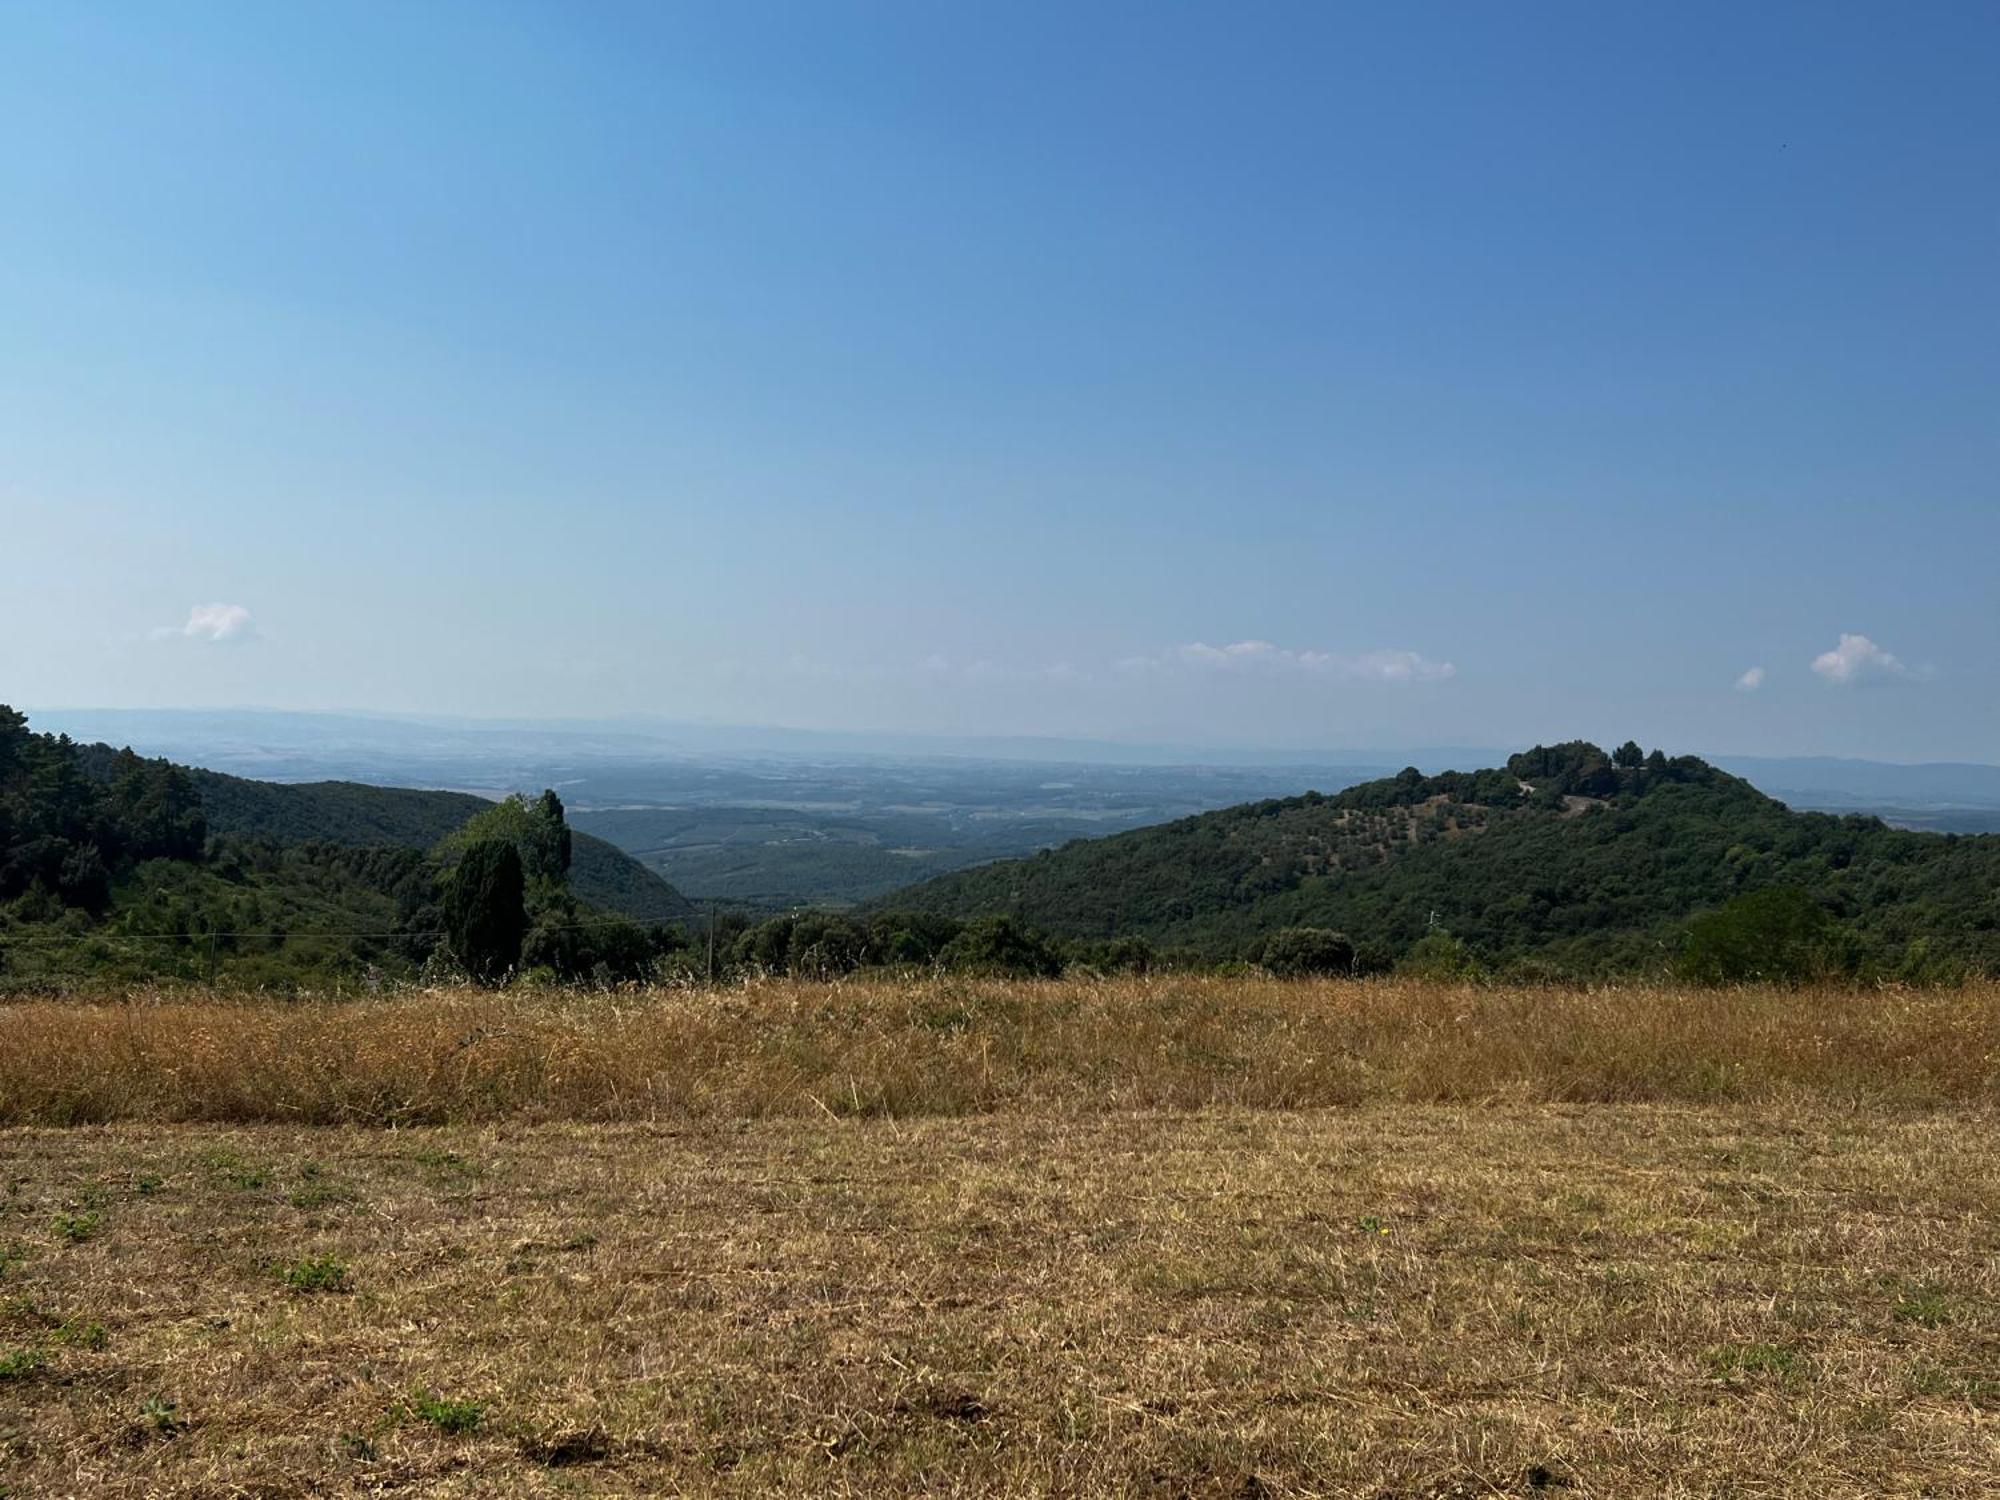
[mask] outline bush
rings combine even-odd
[[[1068,943],[1063,948],[1066,964],[1104,975],[1148,973],[1160,966],[1160,957],[1151,943],[1140,937],[1123,937],[1102,941]]]
[[[877,916],[869,925],[869,943],[875,962],[892,967],[929,967],[938,963],[944,950],[962,931],[963,924],[952,917],[922,912],[894,911]]]
[[[1064,966],[1059,954],[1044,936],[1018,924],[1008,916],[984,918],[970,923],[945,948],[940,956],[945,966],[957,971],[995,977],[1052,978],[1060,975]]]
[[[1466,944],[1448,932],[1440,930],[1429,933],[1413,945],[1398,963],[1395,972],[1400,975],[1439,982],[1462,982],[1483,977],[1484,967]]]
[[[1274,974],[1285,976],[1348,974],[1354,972],[1355,947],[1345,934],[1321,927],[1287,927],[1273,933],[1265,940],[1262,958],[1263,966]]]
[[[1756,982],[1797,983],[1851,967],[1852,957],[1844,953],[1837,926],[1827,912],[1802,890],[1777,887],[1741,896],[1695,920],[1689,928],[1676,965],[1678,976],[1693,982],[1714,985]]]

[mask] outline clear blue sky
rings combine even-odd
[[[1991,4],[714,4],[10,4],[0,24],[0,699],[38,705],[276,705],[523,715],[650,714],[797,725],[1113,735],[1287,745],[1498,744],[1577,733],[1693,748],[2000,760],[2000,8]]]

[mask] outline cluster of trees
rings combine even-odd
[[[941,914],[888,911],[861,920],[842,913],[809,911],[782,915],[754,925],[739,915],[723,918],[714,936],[715,973],[722,975],[761,974],[826,979],[864,970],[943,970],[1003,977],[1055,977],[1071,963],[1099,957],[1127,968],[1145,968],[1153,956],[1149,947],[1129,944],[1119,955],[1067,952],[1043,935],[1003,915],[963,921]]]
[[[61,978],[225,975],[249,983],[286,986],[373,974],[388,978],[463,971],[486,980],[528,970],[561,980],[642,978],[684,942],[678,932],[600,910],[575,893],[570,874],[579,845],[596,859],[594,888],[634,889],[641,909],[688,909],[677,893],[598,840],[574,840],[556,794],[492,804],[458,794],[396,791],[334,783],[289,787],[244,781],[30,731],[23,714],[0,706],[0,975],[28,983]],[[213,829],[206,796],[214,795],[230,833]]]
[[[519,971],[566,981],[624,982],[649,977],[658,963],[685,948],[685,937],[676,930],[599,912],[578,901],[569,884],[575,843],[560,798],[552,789],[532,801],[513,795],[477,814],[442,840],[432,856],[438,868],[438,915],[451,955],[473,979],[491,984]]]
[[[42,903],[100,913],[110,904],[113,879],[144,859],[194,859],[203,849],[207,831],[200,800],[185,772],[163,760],[144,760],[127,750],[111,756],[102,776],[88,774],[77,746],[68,738],[29,732],[25,715],[0,704],[0,904],[32,895]]]

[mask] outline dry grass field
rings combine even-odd
[[[0,1007],[0,1491],[17,1496],[829,1494],[1248,1496],[1984,1496],[2000,1493],[2000,998],[1991,988],[1937,995],[1438,990],[1414,986],[1130,981],[1100,985],[770,985],[719,995],[496,998],[441,994],[328,1005],[173,997]]]

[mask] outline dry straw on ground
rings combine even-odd
[[[2000,993],[1550,991],[1165,979],[1094,984],[868,983],[587,998],[442,992],[338,1004],[166,996],[0,1009],[0,1495],[34,1496],[789,1494],[1218,1497],[1980,1497],[2000,1493],[2000,1120],[1994,1107]]]
[[[218,1000],[171,995],[0,1005],[0,1124],[68,1124],[117,1120],[401,1124],[522,1120],[667,1121],[833,1115],[954,1115],[1005,1110],[1347,1106],[1370,1101],[1749,1101],[1804,1095],[1895,1104],[1988,1103],[2000,1096],[2000,985],[1945,992],[1702,990],[1633,986],[1587,992],[1374,982],[1316,984],[1177,978],[1013,984],[957,980],[753,985],[737,989],[586,997],[433,991],[365,1001]]]
[[[1565,1494],[1595,1497],[1986,1497],[2000,1492],[2000,1136],[1989,1113],[1746,1107],[1388,1105],[1358,1111],[1165,1113],[397,1130],[152,1125],[0,1132],[0,1246],[15,1247],[0,1284],[0,1359],[28,1355],[0,1390],[0,1483],[17,1496],[574,1495],[1349,1496],[1405,1500]]]

